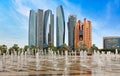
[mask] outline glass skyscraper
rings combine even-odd
[[[29,44],[30,48],[32,45],[35,46],[43,48],[48,46],[48,43],[53,43],[54,45],[54,15],[53,15],[51,10],[44,11],[46,12],[44,13],[42,9],[38,9],[37,14],[34,10],[30,10],[29,23]]]
[[[30,10],[29,21],[29,46],[36,46],[36,14],[34,10]]]
[[[53,43],[54,45],[54,15],[53,15],[51,10],[46,10],[44,14],[44,47],[48,47],[49,42],[50,43]]]
[[[68,44],[72,50],[74,47],[74,30],[76,23],[76,19],[77,21],[76,16],[77,15],[70,15],[68,19]]]
[[[37,24],[37,30],[36,28],[37,36],[37,46],[39,47],[43,47],[43,27],[44,29],[43,20],[43,10],[42,9],[38,9],[37,16],[37,22],[36,20]]]
[[[56,47],[58,48],[62,46],[65,41],[65,21],[63,8],[61,5],[57,7],[56,14]]]

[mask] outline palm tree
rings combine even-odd
[[[36,48],[40,49],[43,49],[43,46],[39,46]]]
[[[91,51],[98,50],[98,47],[94,44],[93,44],[90,49]]]
[[[49,48],[53,50],[55,50],[54,44],[53,43],[49,43],[48,45],[48,49]]]
[[[1,54],[8,52],[7,51],[7,46],[6,45],[2,45],[0,46]]]
[[[69,50],[71,49],[64,43],[61,47],[62,48],[59,48],[60,51],[64,51]]]
[[[17,54],[18,56],[19,48],[18,44],[15,44],[11,47],[17,52]]]
[[[28,51],[26,50],[30,47],[27,45],[24,46],[24,51]]]
[[[33,55],[34,54],[35,55],[37,48],[36,46],[32,45],[30,48],[30,49]]]
[[[87,45],[86,44],[81,42],[80,45],[80,50],[87,50]]]
[[[14,53],[14,49],[11,47],[7,50],[9,50],[9,54],[10,54]]]
[[[80,49],[80,47],[78,46],[74,48],[74,50],[79,51]]]

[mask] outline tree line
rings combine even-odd
[[[110,51],[114,53],[115,53],[115,48],[104,49],[100,49],[94,44],[90,47],[92,48],[87,48],[86,44],[82,43],[79,43],[81,44],[77,47],[73,49],[72,49],[64,43],[60,48],[55,47],[54,44],[50,43],[49,43],[47,48],[45,48],[44,49],[45,49],[48,50],[48,48],[49,48],[54,51],[58,51],[56,50],[63,51],[67,51],[65,50],[69,51],[74,50],[78,51],[83,50],[84,51],[85,50],[91,53],[95,50],[97,51],[101,51],[99,52],[104,51],[105,52]],[[3,53],[7,53],[8,52],[10,54],[15,52],[13,51],[16,51],[18,55],[18,51],[19,52],[25,51],[24,52],[28,50],[29,49],[35,54],[37,49],[43,49],[42,47],[38,47],[34,46],[28,47],[30,46],[26,45],[22,48],[17,45],[19,44],[14,44],[12,47],[8,48],[7,45],[0,45],[0,54],[3,55]],[[118,52],[120,52],[120,49],[118,49]]]

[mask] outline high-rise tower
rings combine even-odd
[[[91,25],[91,21],[90,21],[85,18],[84,21],[83,34],[83,41],[87,46],[87,48],[90,48],[92,44],[92,34],[91,31],[92,33],[91,29],[92,31]]]
[[[63,45],[65,41],[65,21],[63,7],[61,5],[57,7],[56,14],[56,44],[57,48],[61,47]]]
[[[49,42],[50,43],[54,44],[54,15],[53,15],[51,10],[46,10],[44,16],[44,47],[48,47]]]
[[[72,50],[74,47],[74,28],[76,24],[76,15],[70,15],[68,19],[68,44]]]
[[[43,10],[42,9],[38,9],[37,16],[37,21],[36,19],[37,25],[37,30],[36,28],[37,36],[37,47],[43,47],[43,27],[44,29],[43,22]]]
[[[90,48],[92,43],[92,35],[91,30],[92,30],[91,26],[91,22],[89,21],[85,18],[84,21],[84,23],[83,23],[79,20],[76,24],[74,32],[74,46],[75,48],[80,46],[80,42],[81,43],[85,44],[87,48]]]
[[[28,43],[29,41],[29,46],[36,46],[36,41],[37,43],[36,38],[37,38],[36,35],[37,37],[36,32],[36,14],[34,10],[30,10],[29,21],[29,39]]]

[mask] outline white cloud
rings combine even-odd
[[[29,17],[29,12],[30,8],[24,5],[23,6],[23,1],[25,0],[12,0],[12,1],[17,12],[23,15],[24,16]]]

